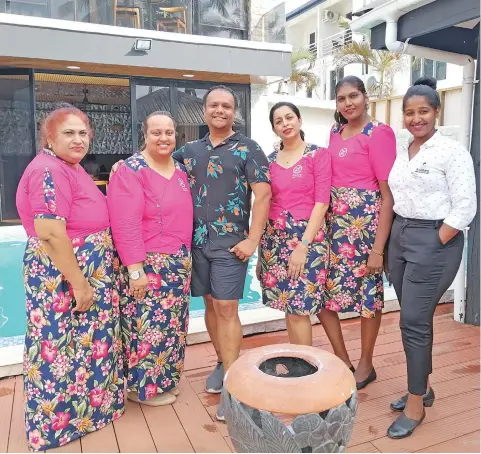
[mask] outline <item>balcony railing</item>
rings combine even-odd
[[[311,43],[310,45],[309,43],[308,49],[314,56],[315,57],[317,58],[317,43]]]
[[[321,41],[320,49],[321,57],[326,57],[332,55],[337,50],[343,47],[352,43],[353,39],[352,31],[349,29],[330,36],[326,38]]]
[[[0,0],[0,13],[7,13],[44,18],[48,18],[116,26],[188,34],[223,37],[248,40],[247,0],[226,0],[222,2],[211,2],[211,0]]]

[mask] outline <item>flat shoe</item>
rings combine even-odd
[[[129,392],[127,396],[129,400],[148,406],[161,406],[170,405],[176,402],[177,397],[172,394],[168,393],[162,393],[155,396],[149,399],[145,400],[139,400],[138,393],[134,392]]]
[[[414,420],[409,418],[403,413],[401,413],[388,429],[387,434],[388,437],[394,439],[402,439],[408,437],[413,433],[417,426],[421,424],[424,419],[426,415],[424,408],[423,413],[420,420]]]
[[[394,411],[400,412],[404,411],[408,397],[408,394],[406,394],[390,404],[390,408]],[[423,403],[424,407],[432,407],[435,399],[435,393],[431,387],[428,392],[423,396]]]
[[[179,391],[178,387],[176,387],[171,390],[168,392],[175,396],[178,396],[180,393],[180,389]]]
[[[377,375],[375,370],[374,367],[373,367],[370,373],[366,379],[361,382],[356,382],[357,391],[358,390],[360,390],[364,388],[369,384],[376,380],[377,379]]]

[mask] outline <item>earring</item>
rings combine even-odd
[[[52,145],[50,144],[48,144],[48,149],[52,150],[50,149],[52,149]]]

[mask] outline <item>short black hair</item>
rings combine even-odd
[[[408,100],[412,97],[417,96],[421,96],[426,98],[426,99],[433,109],[438,109],[441,105],[441,100],[438,92],[437,91],[437,82],[435,78],[428,76],[423,76],[416,80],[413,85],[407,91],[403,99],[403,111],[405,110],[405,106]]]
[[[238,99],[234,91],[230,88],[224,85],[219,85],[209,88],[203,97],[203,104],[205,108],[207,105],[207,99],[211,92],[215,91],[216,90],[221,90],[225,91],[229,93],[233,96],[234,100],[234,108],[237,109],[239,104]]]

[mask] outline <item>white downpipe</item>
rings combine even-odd
[[[474,60],[469,56],[427,48],[397,41],[397,20],[388,20],[386,23],[386,46],[390,51],[419,57],[423,57],[455,64],[463,67],[463,81],[461,98],[461,104],[462,112],[460,126],[460,142],[469,150],[470,143],[472,120],[472,110],[474,95],[474,87],[475,65]],[[465,318],[466,304],[466,283],[465,260],[465,248],[463,248],[462,261],[455,278],[453,287],[454,291],[454,304],[453,317],[455,321],[464,322]]]
[[[472,61],[463,67],[463,81],[461,105],[462,109],[460,138],[460,142],[468,149],[470,148],[474,94],[475,74],[475,63]],[[466,310],[466,273],[465,268],[466,248],[463,248],[462,261],[459,269],[454,281],[454,320],[464,323]],[[467,237],[469,229],[468,227],[464,232]]]
[[[474,89],[475,67],[474,59],[466,55],[458,54],[409,44],[408,40],[404,43],[397,40],[398,22],[400,16],[436,0],[392,0],[364,15],[350,24],[353,32],[369,29],[381,23],[386,21],[386,32],[385,41],[387,49],[392,52],[442,61],[463,66],[463,78],[461,108],[462,108],[460,142],[469,150],[470,144],[472,121],[472,111],[474,96]],[[454,320],[465,323],[466,293],[465,252],[464,248],[462,261],[454,282]],[[467,234],[468,229],[463,233]]]

